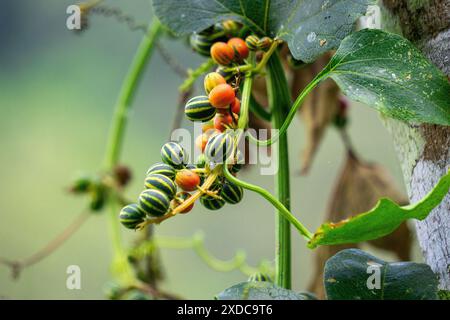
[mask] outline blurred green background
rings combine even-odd
[[[95,172],[101,165],[114,104],[123,78],[142,35],[140,31],[132,31],[112,18],[93,16],[88,30],[79,36],[66,29],[66,8],[72,1],[3,0],[0,15],[0,189],[0,256],[13,259],[25,257],[44,245],[67,225],[86,206],[86,202],[67,193],[64,188],[79,171]],[[110,278],[109,266],[112,253],[105,214],[92,217],[73,238],[47,259],[23,272],[19,281],[13,281],[7,268],[0,266],[0,296],[17,299],[103,299],[102,287]],[[254,266],[261,258],[274,259],[274,210],[257,195],[247,192],[244,202],[234,207],[229,206],[217,213],[208,212],[199,206],[190,214],[169,221],[156,228],[157,234],[171,236],[190,236],[198,230],[204,230],[207,248],[219,258],[229,259],[237,249],[246,249],[250,263]],[[177,87],[181,81],[162,60],[156,52],[138,91],[130,118],[122,162],[132,168],[136,177],[127,191],[129,198],[135,198],[142,187],[141,179],[149,165],[159,160],[159,147],[167,140],[177,100]],[[333,183],[343,160],[343,147],[335,130],[329,130],[321,147],[310,174],[306,177],[299,176],[299,155],[304,145],[303,128],[297,120],[289,131],[292,180],[292,209],[309,228],[314,229],[321,223]],[[163,287],[186,298],[208,299],[226,287],[246,279],[240,272],[218,273],[211,270],[190,250],[162,250],[162,257],[167,279]],[[358,105],[351,109],[352,120],[350,131],[357,149],[366,158],[387,166],[402,187],[401,174],[390,138],[374,111]],[[313,256],[297,233],[293,232],[294,289],[304,289],[312,272]],[[142,23],[151,19],[149,0],[117,1],[107,0],[106,4],[120,8]],[[165,39],[165,44],[184,66],[196,67],[202,60],[181,43]],[[82,290],[66,290],[66,267],[73,264],[81,266]],[[263,185],[272,191],[272,177],[260,177],[254,168],[242,174],[243,179]],[[124,238],[128,245],[136,235],[123,229]],[[415,258],[421,259],[416,249]]]

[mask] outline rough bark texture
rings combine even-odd
[[[425,196],[438,181],[440,177],[446,174],[450,167],[450,127],[445,127],[433,125],[410,125],[390,119],[385,119],[385,123],[393,136],[411,202],[416,202]],[[426,56],[448,76],[450,75],[450,0],[382,0],[383,7],[383,28],[400,33],[418,46]],[[418,238],[425,260],[439,277],[441,289],[450,290],[450,193],[440,205],[423,221],[418,221],[416,225]]]

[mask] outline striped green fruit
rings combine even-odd
[[[273,40],[271,38],[267,37],[262,37],[258,42],[258,48],[263,51],[265,51],[269,49],[273,42]]]
[[[164,144],[161,150],[161,153],[162,161],[167,164],[175,168],[179,169],[184,167],[188,162],[188,157],[185,151],[181,145],[175,142],[169,142],[165,144]]]
[[[221,27],[223,28],[224,32],[228,34],[229,35],[236,35],[241,27],[236,21],[230,20],[226,20],[221,23]]]
[[[128,205],[122,209],[119,215],[119,219],[123,226],[124,225],[126,228],[131,229],[136,229],[136,228],[140,223],[144,222],[145,217],[145,213],[141,210],[137,204],[131,204],[129,205]]]
[[[147,175],[152,174],[160,174],[165,176],[173,180],[175,178],[176,172],[175,168],[167,164],[163,163],[156,163],[149,168],[147,172]]]
[[[245,40],[245,42],[247,46],[250,51],[257,51],[258,47],[259,40],[261,39],[255,35],[249,35]]]
[[[177,188],[173,180],[172,180],[166,176],[159,174],[151,174],[146,177],[145,182],[145,187],[148,189],[156,189],[161,191],[167,195],[168,195],[171,200],[174,196],[176,192]]]
[[[216,109],[211,105],[207,96],[199,96],[191,98],[186,104],[185,107],[185,114],[188,119],[192,121],[198,121],[205,122],[210,120],[214,117],[216,113]]]
[[[198,53],[206,57],[210,57],[210,49],[214,41],[210,36],[195,33],[190,36],[190,44],[193,49]]]
[[[272,279],[266,274],[259,272],[252,275],[248,278],[248,282],[272,282]]]
[[[206,145],[204,154],[211,162],[218,163],[224,163],[232,155],[234,146],[233,140],[231,136],[227,133],[221,133],[211,137],[208,141],[207,145]]]
[[[215,198],[207,195],[205,195],[200,198],[200,202],[203,206],[209,210],[213,210],[213,211],[221,209],[225,204],[225,201],[222,199]]]
[[[242,187],[239,186],[228,181],[222,187],[222,189],[220,195],[227,203],[232,204],[236,204],[240,202],[242,200],[244,192]]]
[[[170,204],[170,200],[168,195],[159,190],[153,189],[149,189],[142,192],[139,197],[139,205],[143,212],[144,212],[149,216],[159,217],[164,215],[168,211]]]
[[[245,159],[243,153],[238,149],[237,148],[234,159],[234,163],[231,166],[230,171],[233,173],[237,173],[241,170],[245,163]]]

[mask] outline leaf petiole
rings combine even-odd
[[[240,186],[245,189],[255,192],[259,194],[273,205],[283,216],[286,219],[295,227],[304,238],[308,241],[312,239],[313,235],[288,209],[271,194],[263,188],[243,181],[235,177],[230,173],[227,165],[223,165],[223,172],[226,179],[235,184]]]

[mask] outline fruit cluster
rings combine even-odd
[[[196,165],[188,164],[188,158],[187,154],[181,145],[175,142],[168,142],[162,147],[161,152],[162,162],[152,165],[148,170],[144,183],[145,189],[140,195],[137,204],[131,204],[123,208],[120,213],[119,217],[122,224],[129,229],[136,229],[148,219],[160,218],[180,207],[192,197],[191,193],[195,191],[201,193],[200,201],[203,206],[211,210],[217,210],[223,207],[225,203],[234,204],[240,202],[243,196],[243,192],[242,188],[224,180],[224,177],[218,177],[207,190],[202,189],[202,184],[205,180],[208,173],[213,162],[207,162],[202,154]],[[192,210],[194,203],[192,203],[181,210],[176,211],[179,214],[185,214]],[[236,171],[239,166],[236,163],[233,170]]]
[[[246,30],[239,24],[233,21],[225,21],[202,32],[193,34],[190,42],[194,49],[201,54],[210,56],[218,66],[215,72],[208,73],[204,79],[204,88],[205,94],[191,98],[185,105],[185,115],[191,121],[203,123],[202,134],[196,138],[195,144],[202,153],[194,164],[189,164],[188,155],[181,145],[175,142],[168,142],[161,149],[162,162],[151,166],[145,179],[145,189],[139,196],[138,203],[126,206],[120,213],[120,220],[125,227],[132,229],[143,227],[148,223],[160,222],[177,214],[183,214],[191,211],[197,198],[206,209],[217,210],[228,204],[238,204],[243,199],[243,188],[225,179],[219,166],[227,165],[230,172],[235,175],[241,168],[244,161],[243,154],[238,148],[239,134],[235,134],[234,129],[238,128],[238,122],[241,110],[241,101],[239,97],[239,84],[240,80],[239,67],[248,58],[250,51],[265,50],[271,46],[272,40],[266,37],[260,39],[255,35],[246,35]]]

